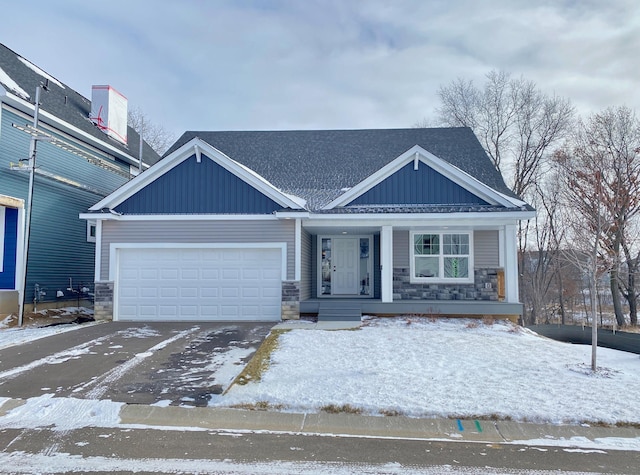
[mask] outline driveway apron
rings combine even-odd
[[[192,406],[206,406],[210,399],[224,390],[248,361],[272,328],[273,324],[257,323],[214,323],[158,322],[136,323],[112,322],[86,327],[48,337],[21,345],[0,350],[0,397],[25,398],[46,395],[91,399],[105,399],[132,404],[154,404]]]

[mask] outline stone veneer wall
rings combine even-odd
[[[300,319],[300,281],[282,281],[282,319],[287,320]]]
[[[394,268],[393,277],[393,300],[465,300],[498,301],[498,269],[492,268],[475,269],[474,284],[458,284],[410,283],[410,268]]]
[[[94,315],[95,320],[113,320],[113,300],[114,282],[95,282],[95,292]]]

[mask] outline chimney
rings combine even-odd
[[[128,103],[127,98],[110,86],[106,85],[94,85],[92,88],[92,100],[90,118],[104,133],[124,144],[127,144],[127,109]]]

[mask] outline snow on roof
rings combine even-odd
[[[35,72],[49,81],[54,83],[63,89],[66,87],[59,81],[38,67],[21,56],[16,56],[24,65],[28,67]]]
[[[29,94],[22,89],[1,67],[0,70],[0,82],[14,92],[23,98],[28,100],[30,98]]]

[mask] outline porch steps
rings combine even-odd
[[[321,303],[318,312],[318,321],[360,321],[362,316],[362,309],[360,304],[348,303],[340,303],[333,302],[329,303]]]

